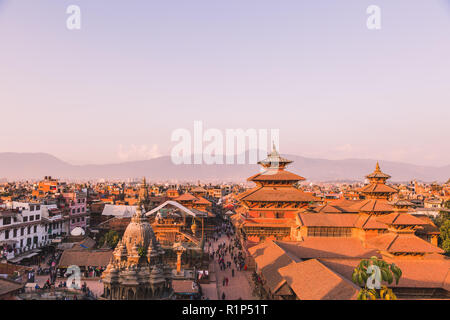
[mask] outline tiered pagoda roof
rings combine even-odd
[[[390,195],[398,192],[398,190],[386,184],[386,180],[388,180],[391,176],[382,172],[380,168],[379,164],[377,161],[375,170],[370,174],[366,176],[370,183],[359,190],[364,196],[371,198],[388,198]]]
[[[194,204],[199,205],[197,204],[207,205],[208,207],[212,203],[201,196],[195,196],[188,192],[186,192],[179,196],[173,199],[173,200],[178,201],[182,203],[191,202]]]
[[[247,179],[249,181],[258,182],[262,181],[266,182],[275,181],[289,181],[296,182],[300,181],[305,180],[305,178],[285,170],[273,169],[268,169],[252,176]]]
[[[373,181],[380,180],[385,181],[390,178],[391,178],[391,176],[382,172],[380,168],[379,163],[377,162],[375,170],[370,174],[365,177],[369,179],[370,180],[375,180]]]
[[[384,251],[391,253],[414,253],[418,254],[437,253],[443,253],[443,250],[418,237],[411,233],[387,233],[378,236],[374,238],[367,240],[367,244],[379,250]]]
[[[387,213],[392,212],[394,211],[394,207],[388,203],[385,199],[366,199],[368,200],[361,201],[350,207],[351,209],[359,212],[376,213]]]
[[[370,193],[396,193],[398,190],[388,185],[380,183],[374,183],[365,186],[360,189],[360,192],[363,193],[369,194]]]
[[[271,153],[268,154],[267,158],[258,162],[258,164],[262,165],[265,168],[274,168],[281,169],[288,165],[288,164],[292,163],[292,161],[282,157],[280,155],[276,149],[275,144],[273,144],[273,148]]]
[[[400,225],[398,226],[405,225],[423,225],[428,224],[422,220],[407,213],[390,213],[392,214],[385,215],[377,218],[378,221],[384,223],[388,225]]]
[[[280,156],[274,145],[274,148],[267,158],[257,163],[263,166],[264,170],[263,172],[256,174],[246,180],[257,183],[257,187],[246,191],[237,197],[240,201],[254,202],[301,202],[305,203],[318,201],[318,199],[312,195],[304,192],[295,187],[294,184],[306,179],[303,177],[288,171],[284,168],[289,164],[293,162]]]

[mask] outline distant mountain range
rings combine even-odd
[[[148,160],[98,165],[72,165],[46,153],[0,153],[0,178],[6,178],[10,180],[41,179],[45,176],[50,176],[62,179],[100,179],[113,180],[146,177],[151,181],[243,181],[248,177],[260,171],[257,164],[225,165],[176,165],[172,163],[170,156],[164,156]],[[362,181],[366,175],[374,170],[376,160],[366,159],[352,159],[336,160],[316,159],[293,155],[283,155],[294,162],[289,166],[289,170],[315,182],[326,181]],[[391,182],[402,182],[416,179],[420,181],[431,182],[435,181],[444,182],[450,178],[450,165],[441,167],[421,166],[404,163],[387,161],[380,161],[381,169],[392,176]]]

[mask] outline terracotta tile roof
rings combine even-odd
[[[279,271],[290,287],[295,293],[300,300],[344,300],[355,299],[360,289],[360,288],[347,279],[329,269],[316,259],[312,259],[289,265],[280,269]]]
[[[11,293],[24,287],[24,284],[14,281],[7,279],[0,278],[0,296],[5,295],[9,293]]]
[[[365,214],[361,214],[356,224],[355,225],[356,227],[361,228],[365,230],[374,229],[378,230],[383,229],[381,230],[385,230],[389,227],[387,225],[378,221],[377,220],[375,216]]]
[[[197,187],[194,187],[189,191],[194,192],[207,192],[207,190],[200,186],[195,186]]]
[[[392,213],[390,214],[385,215],[378,217],[377,216],[377,221],[389,225],[423,225],[427,224],[427,223],[418,218],[417,218],[410,214],[406,213]]]
[[[362,259],[360,258],[323,258],[319,259],[319,261],[326,266],[335,272],[346,278],[351,281],[353,271],[358,264],[359,264]],[[377,257],[381,258],[381,254]]]
[[[450,259],[444,259],[422,260],[417,259],[411,260],[410,259],[386,258],[385,260],[389,263],[395,263],[402,271],[402,277],[401,277],[398,285],[392,284],[393,287],[406,287],[429,288],[442,288],[450,292],[450,278],[449,274],[450,270]]]
[[[388,185],[384,184],[377,183],[373,183],[365,186],[358,190],[363,193],[394,193],[398,192],[398,190]]]
[[[266,241],[266,242],[259,244],[248,249],[249,252],[255,261],[257,266],[257,270],[261,273],[272,293],[275,293],[276,289],[280,289],[284,278],[279,273],[279,269],[290,264],[300,261],[300,260],[284,251],[275,241]]]
[[[449,292],[450,286],[450,278],[449,274],[450,264],[450,260],[439,254],[440,258],[434,258],[430,260],[418,259],[407,259],[383,257],[384,260],[389,263],[395,263],[402,271],[402,276],[398,285],[392,284],[388,287],[407,287],[430,288],[443,288]],[[348,279],[351,280],[353,269],[360,263],[360,259],[347,259],[325,258],[327,259],[319,259],[324,265]]]
[[[246,196],[254,192],[259,189],[261,189],[261,186],[256,187],[251,189],[249,189],[241,193],[236,196],[236,200],[240,200]]]
[[[356,210],[363,212],[393,212],[394,210],[393,206],[390,205],[387,201],[388,200],[367,199],[367,200],[362,201],[352,206],[351,209]]]
[[[380,250],[395,253],[442,253],[443,250],[418,237],[413,234],[395,233],[387,233],[367,240],[367,245]]]
[[[204,204],[209,205],[212,203],[201,196],[198,196],[197,199],[199,200],[193,201],[197,204]]]
[[[240,199],[244,201],[275,201],[298,202],[305,202],[318,201],[318,199],[298,189],[291,187],[264,187],[262,188],[258,188],[252,192],[244,196]]]
[[[350,208],[357,203],[361,202],[363,200],[348,200],[344,198],[340,199],[331,201],[331,205],[336,206],[343,209],[348,209]]]
[[[413,216],[421,220],[426,224],[422,225],[422,229],[417,230],[417,233],[422,234],[440,234],[440,230],[439,229],[428,216],[424,215],[415,215]]]
[[[327,213],[343,213],[341,212],[343,211],[338,208],[329,204],[325,204],[325,205],[314,208],[315,213],[316,212]]]
[[[32,270],[32,267],[25,266],[12,264],[13,263],[0,263],[0,274],[6,274],[10,275],[14,274],[15,271],[22,273]]]
[[[201,196],[195,196],[187,192],[173,199],[175,201],[191,201],[196,204],[204,204],[209,205],[212,203]]]
[[[305,180],[305,178],[301,176],[297,175],[286,170],[269,169],[257,174],[256,174],[252,176],[247,179],[249,181],[294,181],[292,182]]]
[[[365,258],[369,258],[372,256],[380,256],[374,248],[365,248],[360,240],[356,238],[344,238],[332,237],[328,238],[320,237],[307,237],[304,241],[294,242],[285,242],[277,241],[279,246],[299,259],[322,258],[348,258],[352,257]]]
[[[319,206],[315,208],[314,209],[315,212],[328,213],[355,213],[358,211],[353,209],[348,208],[350,207],[336,205],[335,203],[329,204],[331,203],[328,203],[322,206]],[[352,205],[354,204],[353,202]]]
[[[353,227],[360,216],[357,214],[347,214],[337,213],[339,214],[331,213],[299,213],[300,218],[302,225],[307,226],[318,226],[341,227]]]
[[[197,200],[197,197],[196,197],[191,194],[187,192],[179,196],[174,199],[176,201],[193,201]]]
[[[113,251],[111,250],[84,250],[72,249],[68,249],[63,251],[58,266],[61,267],[67,267],[71,265],[85,266],[89,266],[106,267],[111,259]]]

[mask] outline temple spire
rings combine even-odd
[[[376,165],[375,172],[381,172],[380,165],[379,167],[379,162],[377,161]]]
[[[279,169],[284,169],[287,165],[291,163],[293,161],[281,157],[276,148],[275,142],[273,141],[272,140],[273,146],[273,148],[271,152],[267,154],[267,158],[258,162],[258,164],[262,165],[264,168]]]

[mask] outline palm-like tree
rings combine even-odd
[[[352,280],[356,285],[364,286],[360,291],[357,297],[358,300],[374,300],[378,299],[387,300],[396,300],[397,298],[391,289],[385,285],[381,285],[382,281],[391,284],[395,280],[397,285],[402,274],[400,268],[393,263],[389,264],[383,260],[374,256],[369,259],[363,259],[354,270],[352,276]]]

